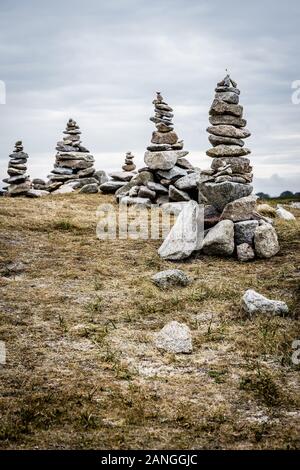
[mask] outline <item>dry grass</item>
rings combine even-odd
[[[230,448],[299,448],[299,367],[291,363],[292,341],[300,337],[299,324],[299,243],[300,221],[277,223],[282,251],[272,260],[259,260],[249,264],[240,264],[235,260],[198,256],[187,262],[174,264],[162,261],[156,253],[161,241],[126,240],[116,241],[98,241],[95,236],[97,205],[101,202],[113,202],[113,198],[96,195],[63,195],[39,200],[1,198],[0,204],[1,244],[0,267],[0,339],[7,345],[7,364],[1,366],[0,399],[0,447],[5,449],[132,448],[188,449],[193,448],[225,449]],[[186,322],[192,329],[194,348],[193,355],[176,355],[158,353],[153,344],[153,333],[173,319]],[[239,306],[241,294],[248,288],[253,288],[270,297],[287,301],[291,314],[285,318],[257,318],[251,321],[242,317]],[[194,278],[194,282],[186,288],[160,292],[148,279],[159,270],[176,266]],[[7,272],[7,264],[20,260],[25,266],[25,271],[16,275]]]

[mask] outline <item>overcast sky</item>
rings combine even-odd
[[[208,168],[212,160],[204,155],[209,146],[207,138],[208,112],[213,96],[216,82],[223,78],[227,67],[241,90],[241,102],[252,136],[247,140],[254,168],[256,191],[265,191],[275,195],[284,190],[300,191],[300,106],[292,103],[292,81],[300,80],[299,57],[300,34],[299,29],[300,1],[296,0],[283,2],[254,0],[250,2],[208,0],[88,0],[82,1],[0,0],[0,78],[6,85],[6,104],[0,104],[0,179],[6,176],[8,157],[16,140],[21,139],[30,158],[28,162],[29,174],[33,177],[46,177],[53,166],[56,142],[60,140],[67,120],[71,116],[81,126],[83,143],[95,157],[97,169],[119,169],[126,151],[131,150],[136,156],[137,166],[143,166],[143,154],[150,141],[153,125],[149,119],[153,112],[152,101],[156,90],[161,91],[166,101],[173,107],[175,128],[180,138],[184,139],[192,163],[201,168]]]

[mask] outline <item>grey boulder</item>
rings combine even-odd
[[[192,280],[182,271],[178,269],[169,269],[171,270],[162,271],[156,274],[151,278],[153,283],[158,287],[162,289],[166,289],[170,287],[179,286],[187,286]]]
[[[277,254],[280,248],[279,246],[277,234],[275,229],[272,225],[268,223],[263,224],[258,226],[255,231],[254,236],[254,241],[255,251],[258,257],[263,258],[269,258]]]
[[[194,201],[189,201],[185,206],[181,212],[180,212],[174,225],[158,251],[159,255],[164,259],[171,260],[179,260],[187,258],[191,255],[193,251],[201,249],[203,241],[204,225],[203,209]]]
[[[246,244],[252,245],[255,231],[259,224],[260,223],[256,220],[248,220],[244,221],[238,222],[234,224],[235,238],[235,242],[237,245]]]
[[[205,197],[209,204],[213,205],[221,212],[227,204],[237,199],[248,196],[253,192],[253,188],[250,184],[246,184],[231,182],[226,182],[221,183],[207,182],[201,182],[198,184],[199,192]]]
[[[288,313],[288,305],[284,302],[275,300],[271,300],[251,289],[250,289],[245,292],[242,298],[241,302],[242,310],[250,317],[256,314],[265,314],[280,315],[284,315]]]
[[[155,344],[157,348],[171,353],[192,353],[192,340],[191,333],[189,328],[186,324],[180,323],[176,321],[172,321],[164,326],[160,332],[156,334],[155,340]]]
[[[221,220],[226,219],[231,220],[235,222],[240,221],[247,220],[251,219],[256,208],[256,204],[257,196],[253,195],[249,195],[251,196],[242,197],[228,203],[224,208],[220,218]]]
[[[234,250],[234,223],[229,220],[222,220],[218,224],[211,228],[204,239],[203,246],[203,252],[208,255],[229,256],[233,254]]]
[[[255,258],[255,254],[253,249],[252,246],[247,243],[243,243],[237,246],[237,257],[239,261],[244,262],[249,261]]]
[[[93,184],[88,184],[83,186],[80,190],[79,192],[82,193],[89,193],[87,194],[98,193],[99,191],[98,184],[92,183]]]

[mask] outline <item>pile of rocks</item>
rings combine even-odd
[[[256,257],[267,258],[275,255],[279,250],[279,246],[276,232],[272,224],[256,211],[256,196],[252,194],[252,168],[248,157],[250,150],[244,147],[243,138],[250,136],[250,132],[245,128],[246,120],[242,117],[243,109],[239,102],[240,92],[237,88],[237,84],[227,75],[217,86],[214,100],[210,110],[210,122],[212,126],[207,129],[210,134],[209,140],[213,147],[207,151],[207,155],[213,158],[211,169],[202,171],[198,182],[199,194],[199,202],[205,205],[203,218],[204,240],[201,240],[201,224],[196,210],[191,206],[184,209],[178,218],[170,233],[159,250],[160,256],[166,259],[183,259],[196,250],[201,250],[207,255],[228,256],[236,254],[239,260],[244,261],[250,260]],[[198,232],[187,242],[188,236],[178,238],[177,233],[182,233],[181,225],[187,226],[188,220],[190,227],[199,227]]]
[[[26,175],[28,154],[24,152],[23,145],[21,141],[17,141],[14,150],[12,154],[9,155],[10,159],[7,172],[10,177],[3,179],[3,182],[8,184],[8,186],[3,188],[5,195],[14,196],[27,195],[31,188],[31,184],[29,176]]]
[[[145,167],[139,170],[138,174],[128,183],[121,188],[117,190],[116,195],[117,199],[128,204],[137,204],[150,205],[154,203],[162,204],[171,201],[187,201],[198,198],[197,181],[199,175],[187,159],[185,158],[188,152],[183,150],[183,140],[179,141],[178,137],[174,130],[172,109],[163,99],[159,91],[153,102],[155,113],[150,119],[155,124],[156,128],[152,135],[151,144],[148,146],[144,156]]]
[[[122,171],[118,171],[110,173],[109,175],[111,179],[106,181],[100,186],[100,190],[104,193],[114,193],[121,188],[133,178],[136,174],[135,170],[136,166],[133,162],[134,156],[131,152],[127,152],[125,158],[125,162],[122,167]]]
[[[63,140],[58,142],[56,148],[57,152],[56,157],[56,162],[49,178],[47,185],[48,191],[67,192],[71,192],[75,189],[81,188],[81,192],[98,192],[99,181],[95,177],[94,158],[89,152],[89,150],[81,145],[80,136],[81,132],[79,127],[74,119],[69,119],[64,134]],[[67,186],[64,188],[61,186]]]

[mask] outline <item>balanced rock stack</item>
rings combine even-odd
[[[125,162],[122,168],[124,171],[125,172],[130,172],[135,170],[136,169],[136,165],[133,162],[134,156],[130,151],[126,153]]]
[[[30,176],[26,176],[27,167],[26,165],[28,157],[28,154],[24,152],[23,145],[21,141],[17,141],[14,150],[12,154],[9,155],[10,159],[7,172],[10,177],[3,179],[3,182],[9,184],[4,189],[7,195],[12,196],[26,195],[31,189],[31,183],[29,177]]]
[[[127,152],[125,158],[125,162],[122,167],[122,171],[118,171],[110,173],[109,176],[112,178],[100,185],[100,190],[104,193],[114,193],[121,188],[133,178],[136,174],[135,170],[136,166],[133,162],[134,156],[131,152]]]
[[[94,158],[89,152],[89,150],[82,146],[80,138],[81,132],[79,127],[73,119],[69,119],[64,134],[63,140],[58,142],[56,148],[57,152],[56,157],[56,162],[49,178],[49,181],[47,186],[50,191],[60,189],[59,192],[65,192],[65,189],[60,188],[63,184],[67,186],[66,191],[81,188],[81,192],[98,192],[98,187],[99,181],[94,176],[95,172],[94,163]],[[86,186],[88,186],[87,190],[83,189]]]
[[[236,255],[240,261],[247,261],[256,258],[268,258],[275,255],[280,249],[275,228],[256,212],[256,196],[252,195],[252,168],[248,157],[250,150],[244,147],[243,139],[250,136],[250,132],[245,128],[247,122],[242,118],[243,108],[239,104],[239,91],[235,82],[228,75],[217,85],[215,98],[210,110],[209,140],[213,147],[206,152],[213,160],[211,169],[201,172],[198,182],[199,194],[199,202],[204,205],[202,214],[198,215],[201,207],[192,201],[188,202],[180,214],[170,232],[159,250],[159,254],[163,259],[176,260],[187,258],[195,251],[201,251],[207,255],[222,256],[229,256]]]
[[[151,144],[148,146],[144,156],[145,167],[139,170],[138,174],[126,185],[119,189],[116,193],[118,199],[129,204],[139,204],[150,205],[154,203],[162,204],[171,201],[188,201],[192,199],[197,199],[197,179],[198,175],[185,157],[189,153],[183,150],[183,140],[179,141],[178,137],[174,130],[173,120],[173,109],[164,101],[160,91],[157,95],[153,102],[155,110],[155,115],[149,119],[155,124],[156,128],[152,135]]]
[[[243,117],[243,108],[239,103],[240,90],[238,90],[236,83],[228,74],[217,86],[214,100],[209,112],[211,126],[207,129],[212,148],[207,151],[207,155],[213,158],[210,170],[202,171],[199,184],[199,202],[206,204],[204,214],[205,229],[211,227],[204,240],[203,249],[207,254],[222,255],[231,255],[236,252],[239,259],[244,261],[256,257],[254,256],[267,257],[272,256],[278,252],[279,248],[275,229],[264,221],[256,211],[256,196],[251,194],[253,190],[251,183],[253,176],[249,158],[250,150],[244,146],[244,139],[252,135],[246,128],[246,121]],[[270,250],[261,249],[259,245],[267,240]],[[258,235],[262,232],[262,236]]]

